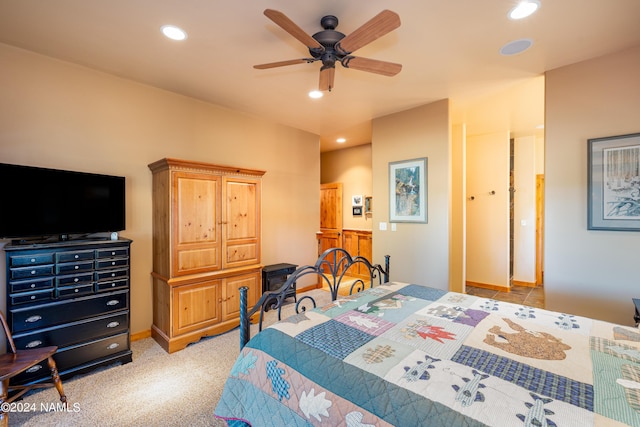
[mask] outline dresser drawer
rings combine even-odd
[[[124,267],[128,266],[129,262],[129,258],[114,258],[110,259],[96,260],[95,263],[95,269],[101,269],[119,267]]]
[[[99,271],[95,272],[95,281],[102,281],[112,279],[128,277],[129,270],[126,267],[125,269],[111,270],[103,271]]]
[[[58,276],[55,281],[57,287],[61,287],[65,286],[76,285],[93,282],[93,271],[88,273],[71,275],[63,276]]]
[[[129,349],[129,338],[128,333],[124,333],[111,336],[72,346],[59,349],[54,358],[58,367],[59,371],[63,371],[68,368],[76,366],[84,361],[93,360],[109,356],[119,352],[125,351]]]
[[[50,301],[53,299],[53,289],[48,289],[50,290],[45,290],[33,292],[25,293],[19,293],[10,295],[11,304],[17,305],[29,303],[34,303]]]
[[[93,316],[129,309],[129,290],[122,290],[102,294],[98,294],[85,297],[22,308],[12,308],[8,310],[12,321],[13,334],[80,320]]]
[[[17,267],[33,265],[46,264],[52,264],[54,259],[54,253],[37,253],[37,254],[9,256],[9,267]]]
[[[90,284],[62,287],[57,288],[56,293],[57,298],[72,298],[93,293],[93,283]]]
[[[55,345],[61,348],[85,341],[121,333],[128,331],[129,319],[129,312],[125,311],[107,315],[101,316],[81,321],[21,334],[17,334],[13,336],[15,344],[18,349],[38,348],[42,347]]]
[[[129,253],[128,247],[117,247],[119,248],[101,249],[96,250],[96,258],[101,258],[124,257],[128,257]]]
[[[25,278],[42,276],[53,275],[54,271],[54,267],[51,263],[50,265],[42,265],[26,267],[14,268],[9,269],[9,279],[25,279]]]
[[[13,281],[10,282],[10,288],[9,292],[12,293],[29,291],[40,290],[53,287],[54,281],[52,277],[47,278],[39,278],[31,280]]]
[[[93,260],[94,258],[94,250],[85,250],[83,251],[72,251],[60,252],[56,253],[56,261],[59,263],[64,263],[76,261]]]
[[[124,288],[128,288],[129,284],[129,278],[125,278],[123,279],[119,279],[100,282],[96,282],[96,292],[102,292],[115,290]]]
[[[57,264],[55,270],[57,274],[69,274],[79,272],[88,271],[92,271],[94,267],[93,261],[84,261],[86,262],[63,263]]]
[[[129,342],[128,333],[125,333],[99,339],[69,347],[59,348],[54,357],[59,372],[63,372],[67,369],[75,367],[87,361],[103,358],[129,349]],[[50,375],[46,359],[21,374],[15,377],[15,384],[30,382],[32,380],[48,376]]]

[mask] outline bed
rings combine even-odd
[[[352,296],[339,293],[342,270],[353,260],[349,257],[343,266],[333,263],[334,272],[321,263],[299,269],[336,280],[336,292],[329,304],[320,307],[296,310],[296,314],[267,327],[247,342],[241,342],[241,351],[226,381],[215,415],[227,421],[228,425],[277,426],[482,426],[640,426],[640,335],[637,328],[432,288],[424,285],[388,281],[388,257],[386,267],[368,265],[372,274],[379,274],[381,284],[365,281],[356,284]],[[282,301],[263,295],[263,301],[243,314],[257,316],[267,300],[275,310]],[[290,282],[298,279],[295,271]]]

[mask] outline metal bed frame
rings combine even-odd
[[[362,291],[367,287],[373,287],[389,281],[389,262],[390,256],[386,254],[384,267],[379,264],[371,264],[369,260],[361,256],[352,257],[347,251],[341,248],[330,248],[321,254],[314,265],[308,265],[297,268],[287,279],[285,283],[277,290],[264,292],[258,302],[251,309],[247,311],[247,297],[248,287],[240,287],[240,348],[242,349],[250,339],[250,321],[255,314],[259,312],[258,328],[262,331],[264,312],[268,309],[278,310],[278,320],[281,320],[281,311],[288,290],[302,277],[312,274],[317,276],[328,286],[332,302],[338,298],[338,292],[342,279],[357,270],[357,266],[363,266],[368,272],[368,284],[361,277],[356,277],[349,289],[349,295]],[[316,307],[316,301],[310,296],[306,295],[296,301],[295,308],[296,314]]]

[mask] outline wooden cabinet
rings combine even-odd
[[[7,287],[6,291],[7,319],[17,349],[39,348],[45,346],[58,346],[58,351],[54,356],[60,375],[64,378],[101,366],[132,361],[129,331],[129,292],[130,240],[87,239],[54,243],[28,244],[9,244],[5,246]],[[16,379],[20,383],[39,382],[50,378],[46,360],[19,375]]]
[[[371,262],[373,262],[372,257],[372,232],[365,230],[345,230],[343,232],[343,247],[352,257],[359,256],[366,258]],[[357,264],[358,271],[351,273],[359,277],[368,278],[369,276],[369,271],[364,265]]]
[[[261,181],[264,171],[239,168],[173,159],[163,159],[149,165],[153,175],[153,273],[154,317],[151,335],[169,352],[174,352],[203,337],[228,331],[239,324],[239,286],[249,286],[249,304],[255,304],[260,294],[261,283],[260,204]]]

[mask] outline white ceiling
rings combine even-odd
[[[446,98],[451,98],[455,120],[473,121],[474,117],[487,120],[485,115],[471,112],[485,98],[514,87],[551,69],[640,45],[640,0],[541,0],[542,6],[536,14],[523,21],[510,21],[506,15],[517,0],[406,0],[402,1],[354,0],[295,1],[290,0],[249,1],[189,0],[0,0],[0,42],[128,78],[301,129],[321,136],[322,151],[336,148],[333,142],[337,136],[345,136],[350,140],[345,146],[370,142],[371,119]],[[332,14],[340,20],[337,30],[348,34],[386,8],[399,14],[402,24],[399,28],[357,51],[353,55],[403,64],[402,72],[392,78],[337,66],[334,90],[318,100],[308,98],[307,93],[318,86],[320,62],[257,71],[252,65],[310,56],[306,47],[263,15],[265,8],[280,10],[310,35],[322,29],[319,22],[322,16]],[[540,123],[543,118],[542,104],[536,102],[534,111],[514,107],[506,101],[511,116],[522,110],[530,119],[520,122],[511,117],[512,132],[527,131],[518,128]],[[529,37],[535,44],[527,52],[510,57],[501,56],[498,51],[506,42]],[[187,41],[177,42],[164,38],[158,29],[165,24],[174,24],[186,30],[189,35]]]

